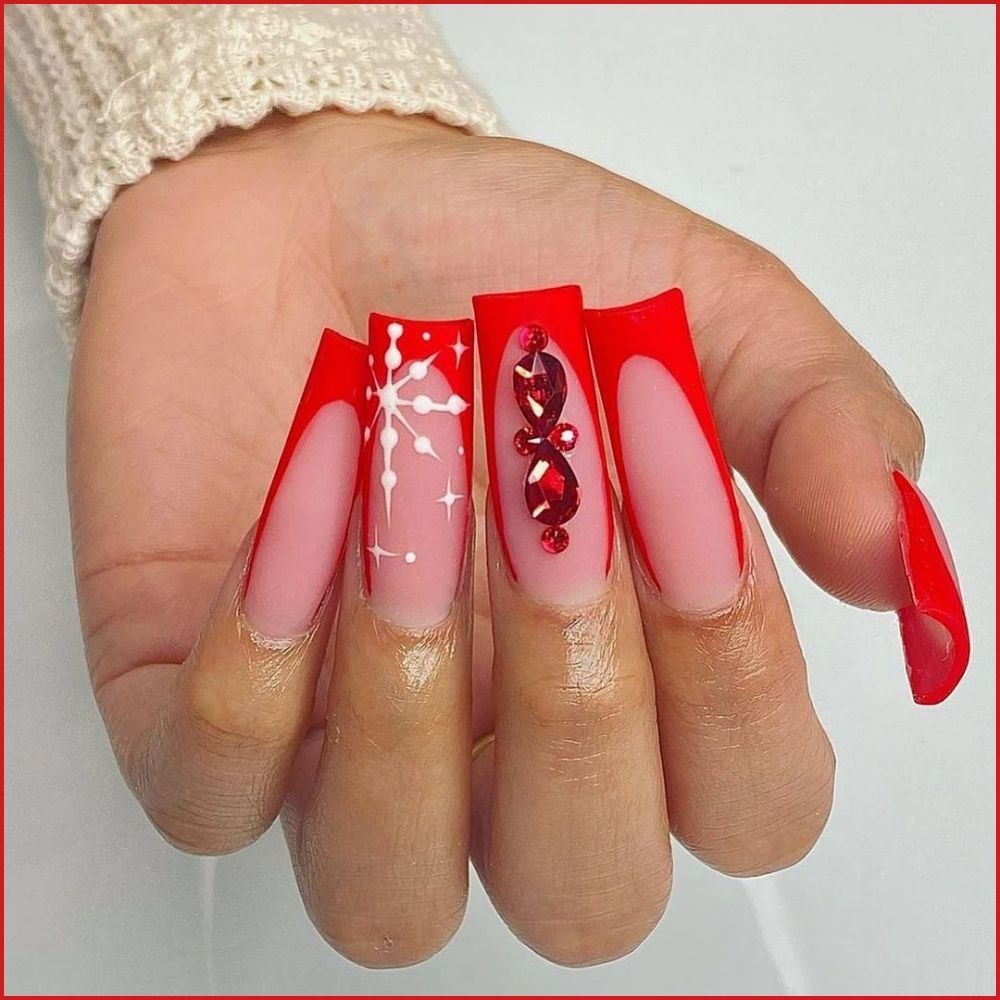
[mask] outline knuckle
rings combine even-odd
[[[664,894],[660,900],[650,905],[645,903],[631,906],[625,911],[616,909],[591,918],[573,917],[515,929],[521,940],[540,956],[557,965],[568,967],[586,967],[610,962],[629,954],[645,940],[657,925],[665,909],[667,898]]]
[[[468,855],[445,838],[419,848],[409,843],[391,848],[361,845],[350,851],[331,848],[331,836],[337,843],[345,839],[315,814],[305,821],[297,841],[296,868],[302,898],[310,919],[322,938],[337,952],[354,963],[369,968],[398,968],[416,964],[433,956],[446,945],[459,928],[465,912],[468,887]]]
[[[516,685],[510,693],[515,706],[514,710],[521,712],[537,729],[556,732],[564,731],[591,732],[605,735],[634,720],[633,710],[651,700],[645,684],[637,675],[629,675],[612,668],[584,678],[540,676]]]
[[[431,752],[457,728],[461,707],[448,699],[442,699],[433,695],[417,698],[409,691],[385,697],[383,691],[357,691],[331,707],[327,725],[330,731],[354,731],[362,738],[351,742],[354,749],[374,757],[412,757]]]
[[[620,858],[592,857],[587,865],[576,861],[561,871],[550,871],[547,878],[539,872],[529,885],[517,872],[509,872],[503,880],[494,878],[490,890],[494,903],[518,938],[539,955],[556,964],[569,967],[590,966],[612,961],[630,953],[650,934],[663,916],[672,889],[672,862],[658,850],[631,852],[627,865],[622,866]],[[609,868],[616,870],[618,875],[610,874]]]
[[[310,919],[323,939],[341,955],[356,964],[369,968],[400,968],[420,963],[430,958],[443,948],[459,929],[465,910],[466,896],[464,888],[454,887],[449,891],[412,896],[413,905],[407,910],[401,909],[398,898],[374,892],[369,888],[348,895],[341,889],[321,896],[319,900],[307,901],[307,909]],[[372,897],[382,901],[381,911],[373,912]]]
[[[146,812],[153,826],[166,842],[183,853],[201,856],[219,856],[233,853],[247,846],[263,833],[267,824],[248,823],[244,820],[234,824],[217,823],[193,810],[174,808],[147,808]]]
[[[239,850],[253,842],[269,828],[280,805],[282,789],[273,768],[247,767],[247,761],[242,757],[218,753],[218,744],[214,742],[209,750],[198,742],[201,736],[191,734],[189,720],[181,724],[173,723],[166,738],[152,738],[125,769],[129,782],[153,825],[168,843],[186,853],[205,855],[224,855]]]
[[[246,677],[232,677],[228,672],[199,669],[192,671],[182,684],[180,692],[182,716],[189,719],[195,734],[210,749],[233,754],[273,753],[286,747],[300,719],[290,717],[280,698],[246,683]]]
[[[457,931],[459,921],[447,925],[427,919],[397,926],[390,922],[383,924],[367,924],[350,917],[342,919],[313,916],[313,922],[322,937],[332,948],[349,961],[366,968],[377,969],[403,968],[421,963],[431,958],[443,948]]]
[[[776,290],[790,290],[796,292],[801,288],[800,283],[790,266],[774,253],[753,241],[724,230],[713,230],[714,238],[718,241],[715,248],[724,262],[719,274],[736,275],[740,278],[740,298],[743,302],[760,300],[762,296],[768,299]]]
[[[732,806],[725,822],[714,827],[707,825],[692,835],[680,828],[674,832],[697,857],[714,869],[733,877],[754,877],[788,868],[805,858],[818,841],[825,827],[832,808],[835,764],[830,750],[825,760],[798,777],[789,779],[779,787],[754,793],[744,809]]]

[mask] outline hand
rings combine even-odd
[[[629,302],[676,284],[685,291],[693,334],[726,455],[753,489],[794,558],[830,594],[864,607],[895,610],[910,604],[891,467],[917,478],[923,446],[920,424],[885,374],[779,261],[760,248],[639,186],[558,151],[510,140],[474,139],[428,120],[327,113],[294,121],[276,117],[250,133],[219,135],[120,194],[100,227],[71,385],[69,477],[81,616],[95,691],[123,772],[154,824],[172,844],[201,854],[236,851],[263,833],[281,810],[303,898],[318,929],[344,954],[367,965],[403,965],[432,955],[456,930],[464,907],[469,849],[499,913],[527,944],[557,962],[580,964],[610,959],[633,948],[657,922],[670,889],[670,831],[707,863],[737,876],[771,871],[801,859],[818,837],[830,809],[835,759],[809,699],[801,653],[765,542],[746,503],[739,504],[748,568],[731,600],[710,614],[670,606],[634,561],[620,521],[611,583],[596,603],[572,612],[532,598],[504,570],[493,517],[477,531],[492,547],[477,550],[474,717],[468,718],[468,580],[445,624],[423,636],[379,624],[356,580],[357,526],[350,528],[337,639],[326,649],[338,602],[330,600],[313,628],[283,645],[257,641],[238,606],[249,541],[323,324],[364,338],[369,310],[411,317],[465,316],[472,293],[579,283],[600,307]],[[418,683],[410,673],[415,649],[423,656]]]

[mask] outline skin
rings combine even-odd
[[[803,857],[820,834],[831,804],[835,759],[809,699],[798,641],[767,547],[746,505],[747,571],[733,606],[696,617],[666,608],[635,559],[619,518],[614,569],[607,592],[593,605],[565,612],[531,603],[509,579],[478,482],[480,524],[451,617],[423,634],[394,629],[371,614],[357,575],[357,526],[330,597],[310,633],[280,647],[262,644],[247,628],[238,603],[248,543],[322,324],[363,338],[369,310],[412,316],[466,316],[473,292],[580,283],[595,307],[633,301],[675,284],[685,289],[692,329],[726,454],[754,490],[793,557],[829,593],[865,607],[889,609],[907,601],[889,468],[917,475],[923,446],[920,424],[883,372],[779,261],[762,249],[644,188],[558,151],[514,140],[476,139],[425,119],[327,112],[294,121],[277,116],[249,133],[216,135],[180,164],[165,164],[118,196],[97,233],[69,404],[69,481],[81,617],[92,680],[122,771],[158,830],[180,849],[221,854],[250,844],[282,813],[300,889],[315,926],[335,948],[364,965],[396,967],[425,959],[448,941],[462,918],[470,853],[498,910],[522,941],[556,962],[577,965],[609,960],[634,948],[657,922],[670,893],[670,830],[708,864],[736,876],[774,871]]]

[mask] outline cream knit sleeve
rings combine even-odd
[[[5,4],[5,76],[8,90],[38,160],[48,219],[46,235],[50,288],[67,335],[72,336],[85,293],[88,255],[97,224],[120,187],[144,177],[158,158],[181,159],[214,129],[225,126],[251,127],[274,109],[298,116],[332,105],[351,112],[387,110],[402,114],[427,113],[446,123],[488,135],[496,130],[496,117],[485,98],[464,80],[420,7],[413,5]]]

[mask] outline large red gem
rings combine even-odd
[[[580,506],[580,492],[577,479],[567,460],[548,440],[543,440],[534,452],[525,482],[525,500],[531,516],[545,525],[561,525],[573,517]]]
[[[523,356],[515,367],[513,375],[513,388],[516,401],[530,428],[539,437],[546,437],[556,424],[566,401],[566,379],[562,364],[553,356],[544,352],[537,352]]]

